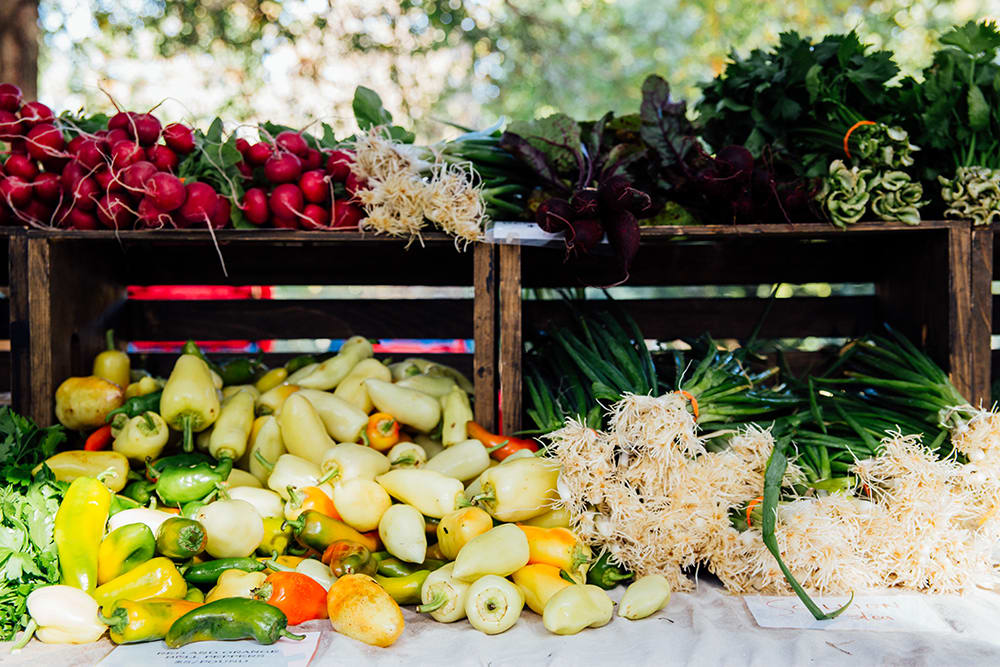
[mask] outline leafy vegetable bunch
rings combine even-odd
[[[17,414],[6,405],[0,408],[0,472],[3,482],[25,490],[32,482],[32,470],[40,463],[55,453],[57,447],[67,439],[65,429],[59,424],[41,429],[30,419]]]

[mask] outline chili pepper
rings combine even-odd
[[[340,443],[327,452],[320,465],[320,470],[324,476],[329,476],[331,483],[335,483],[357,478],[363,479],[374,480],[377,476],[389,471],[390,463],[387,457],[371,448],[353,443]]]
[[[109,509],[109,518],[114,516],[119,513],[127,510],[139,508],[140,504],[132,498],[117,494],[112,496],[111,503]]]
[[[377,565],[377,573],[388,577],[398,577],[407,576],[421,568],[417,565],[406,563],[397,558],[388,556],[378,558]]]
[[[529,548],[529,564],[540,563],[551,565],[563,570],[579,583],[585,583],[587,570],[592,558],[590,547],[581,541],[577,535],[568,529],[560,527],[546,529],[532,526],[520,525],[528,540]]]
[[[378,529],[384,514],[392,506],[392,501],[388,494],[380,485],[373,481],[364,479],[351,479],[337,484],[333,489],[333,502],[339,518],[345,523],[356,530],[363,533]]]
[[[184,518],[193,519],[202,508],[215,500],[218,494],[218,491],[212,491],[212,492],[200,500],[192,501],[182,504],[180,510],[180,516]]]
[[[445,397],[454,389],[459,387],[452,378],[419,374],[406,377],[396,382],[398,386],[416,390],[442,400]]]
[[[223,459],[213,466],[204,462],[189,466],[173,466],[163,469],[155,479],[157,494],[163,502],[171,504],[185,503],[202,499],[214,490],[228,478],[233,466],[233,459]],[[148,476],[155,476],[154,472],[147,470]]]
[[[238,487],[229,490],[229,498],[235,500],[243,500],[251,504],[263,519],[283,517],[284,512],[284,504],[280,496],[272,490],[252,487]]]
[[[422,432],[431,432],[441,420],[441,406],[438,400],[421,392],[392,384],[375,378],[370,378],[364,381],[366,388],[375,406],[380,412],[389,414],[398,422]]]
[[[382,452],[386,451],[393,447],[399,440],[399,424],[392,416],[382,412],[376,412],[369,417],[365,431],[369,446],[377,451]]]
[[[266,461],[277,461],[280,456],[287,452],[281,437],[280,429],[274,416],[267,415],[255,418],[251,431],[248,447],[240,461],[240,467],[246,469],[265,485],[272,471],[258,460],[262,458]]]
[[[306,621],[327,617],[326,598],[327,591],[318,583],[306,575],[296,572],[275,572],[267,577],[264,583],[253,591],[253,598],[264,601],[280,609],[287,616],[289,624],[296,625]]]
[[[246,450],[254,419],[254,396],[248,391],[241,390],[229,398],[222,406],[218,418],[213,426],[209,442],[209,454],[218,459],[228,458],[235,460],[240,458]]]
[[[60,384],[55,395],[56,402],[55,415],[60,422],[70,430],[88,430],[98,428],[104,424],[109,413],[124,403],[124,389],[113,382],[94,376],[87,377],[70,377]]]
[[[240,557],[248,556],[254,552],[264,537],[263,520],[250,503],[240,500],[217,500],[199,509],[194,518],[203,525],[208,535],[206,550],[208,554],[215,558]]]
[[[137,523],[146,525],[155,536],[163,522],[175,515],[158,510],[142,507],[121,511],[110,518],[108,522],[108,530],[112,531],[116,530],[120,527]]]
[[[322,421],[327,432],[334,441],[352,443],[360,440],[368,419],[367,413],[329,392],[312,389],[300,389],[298,393],[309,401]]]
[[[108,329],[106,333],[106,350],[97,355],[94,360],[92,374],[97,377],[105,379],[116,384],[124,389],[130,382],[130,361],[128,355],[124,352],[117,350],[115,343],[113,329]]]
[[[304,636],[291,633],[286,629],[288,621],[284,613],[278,608],[258,600],[235,598],[218,600],[201,606],[188,612],[175,621],[164,638],[168,647],[175,648],[199,641],[218,640],[234,640],[252,638],[264,645],[274,644],[280,637],[301,640]]]
[[[446,448],[469,439],[466,423],[473,420],[473,413],[467,392],[455,386],[445,397],[441,398],[442,410],[442,430],[441,441]]]
[[[638,620],[649,616],[663,608],[669,602],[671,595],[671,587],[668,580],[662,575],[648,575],[638,579],[628,586],[619,606],[618,612],[619,616],[632,620]]]
[[[231,569],[220,574],[216,584],[206,595],[206,602],[210,603],[220,599],[236,597],[249,598],[253,597],[253,590],[263,584],[267,576],[264,572],[249,572],[237,569]]]
[[[457,509],[464,500],[464,485],[458,480],[447,477],[435,471],[422,469],[395,469],[376,477],[376,481],[393,497],[416,508],[421,514],[435,518],[440,518]]]
[[[419,445],[410,441],[401,441],[395,445],[387,452],[386,457],[389,459],[392,469],[401,468],[422,468],[427,462],[427,456],[425,450]]]
[[[213,459],[204,453],[198,452],[191,452],[178,454],[161,458],[151,463],[146,469],[146,476],[148,480],[155,482],[157,477],[165,470],[169,468],[183,468],[195,466],[201,463],[214,463]]]
[[[465,482],[476,478],[490,467],[490,460],[489,453],[480,441],[473,439],[469,439],[457,443],[445,449],[429,460],[424,467]]]
[[[283,518],[279,517],[263,517],[264,535],[255,552],[261,555],[284,554],[292,540],[292,531],[289,527],[285,526]]]
[[[247,572],[260,572],[267,568],[265,564],[253,558],[222,558],[192,565],[185,570],[183,576],[189,583],[197,585],[214,585],[225,570],[239,570]]]
[[[136,501],[140,505],[144,505],[148,504],[151,497],[155,490],[155,483],[144,479],[131,482],[122,490],[121,495]]]
[[[286,525],[291,527],[297,541],[304,546],[312,548],[322,553],[332,543],[339,540],[345,540],[357,542],[372,551],[376,549],[376,542],[342,522],[331,518],[313,510],[308,510],[293,521],[287,521]]]
[[[291,486],[287,488],[289,499],[284,508],[284,517],[288,520],[294,520],[303,512],[307,510],[314,510],[332,518],[341,519],[332,499],[322,490],[318,487],[310,486],[295,488]]]
[[[111,500],[111,494],[106,487],[95,479],[80,477],[73,481],[66,492],[54,519],[54,540],[57,550],[61,574],[60,583],[78,588],[92,594],[97,584],[99,547],[103,537]]]
[[[519,450],[526,449],[532,452],[537,452],[540,448],[539,442],[531,439],[514,438],[491,433],[474,421],[469,421],[467,425],[468,437],[478,439],[487,448],[492,450],[490,455],[500,462],[510,455]]]
[[[328,496],[332,496],[332,490],[327,484],[320,482],[321,476],[320,469],[317,465],[300,457],[290,454],[282,454],[273,465],[269,463],[261,457],[257,457],[263,466],[270,465],[272,469],[267,481],[268,487],[277,493],[287,502],[290,498],[288,491],[289,487],[296,489],[311,486],[319,488],[325,493],[329,490]]]
[[[465,611],[471,625],[478,630],[486,634],[499,634],[511,628],[519,617],[524,605],[524,596],[520,589],[508,580],[500,576],[489,574],[479,578],[470,585],[465,598]]]
[[[439,521],[436,532],[439,547],[444,557],[454,561],[462,547],[472,539],[492,529],[493,525],[492,518],[483,510],[477,507],[467,507],[448,514]]]
[[[200,357],[189,354],[182,354],[175,363],[174,367],[162,391],[159,412],[168,425],[172,428],[183,432],[183,449],[189,452],[193,449],[193,433],[201,432],[211,426],[219,416],[220,406],[218,395],[209,368]]]
[[[149,560],[98,587],[93,594],[99,605],[107,606],[121,599],[142,600],[156,597],[183,598],[187,590],[187,584],[175,565],[167,557],[158,557]]]
[[[200,604],[204,603],[205,599],[205,594],[199,589],[195,587],[189,587],[187,592],[184,597],[184,600]]]
[[[270,370],[263,374],[254,384],[255,388],[262,394],[267,392],[282,384],[289,375],[289,371],[285,368],[278,367]]]
[[[292,358],[287,361],[284,366],[284,370],[289,374],[293,373],[308,365],[313,364],[318,362],[316,355],[310,354],[304,354]]]
[[[260,357],[255,358],[240,358],[231,360],[221,365],[218,371],[223,381],[224,386],[238,385],[251,383],[268,372],[268,367],[262,362]]]
[[[430,573],[425,580],[421,590],[421,604],[415,610],[422,613],[430,613],[431,617],[440,622],[448,623],[460,620],[465,617],[465,601],[469,587],[468,583],[457,580],[453,576],[454,563],[449,563]]]
[[[289,453],[300,457],[319,465],[325,455],[335,444],[330,438],[322,421],[310,402],[300,394],[296,393],[288,397],[277,416],[283,442]]]
[[[523,521],[522,524],[544,528],[563,527],[570,527],[571,515],[569,510],[565,507],[558,507],[560,508],[550,510],[543,514]]]
[[[198,522],[188,518],[174,517],[164,522],[160,527],[156,537],[156,545],[158,552],[162,555],[175,560],[187,560],[203,552],[207,544],[207,535],[204,527]]]
[[[152,558],[156,549],[156,541],[153,533],[146,524],[136,523],[122,526],[109,533],[101,542],[98,550],[97,567],[97,585],[101,585],[131,570]]]
[[[373,404],[365,386],[364,381],[370,378],[376,378],[390,383],[392,379],[391,371],[380,361],[373,358],[361,360],[340,383],[333,392],[334,396],[352,405],[367,414],[373,409]]]
[[[424,569],[402,577],[387,577],[375,574],[373,578],[393,599],[398,605],[410,605],[421,604],[421,588],[431,571]]]
[[[262,393],[255,403],[255,408],[258,415],[264,416],[279,413],[286,399],[301,389],[295,384],[282,384]]]
[[[91,433],[86,440],[84,447],[84,451],[98,451],[107,449],[113,440],[111,426],[106,424]]]
[[[182,347],[181,351],[181,355],[191,355],[196,357],[203,361],[212,372],[218,374],[220,369],[219,366],[208,358],[200,347],[194,340],[188,339]]]
[[[503,576],[508,576],[528,563],[530,553],[527,538],[517,526],[512,524],[502,524],[470,540],[459,552],[455,560],[454,577],[464,581],[471,581],[488,574]]]
[[[396,504],[388,508],[384,513],[378,525],[379,535],[388,552],[404,561],[415,563],[422,563],[426,555],[427,541],[423,515],[412,506],[404,504]]]
[[[329,545],[323,553],[321,559],[323,563],[329,565],[331,571],[334,576],[339,577],[349,574],[363,574],[374,575],[377,570],[377,561],[373,558],[370,550],[361,544],[346,540],[338,540]]]
[[[201,606],[200,602],[181,599],[148,599],[142,601],[120,600],[113,604],[106,615],[100,614],[100,620],[109,627],[109,637],[115,644],[123,644],[154,641],[164,638],[171,625],[185,613]]]
[[[367,339],[359,336],[352,336],[343,343],[337,355],[321,363],[308,375],[298,382],[301,387],[326,391],[335,388],[360,361],[373,356],[373,347]]]
[[[524,593],[527,605],[531,610],[540,615],[544,613],[545,606],[551,597],[563,589],[575,584],[563,577],[559,568],[548,564],[537,563],[527,565],[515,572],[512,576],[513,581]]]
[[[129,470],[127,458],[117,452],[109,451],[68,450],[56,454],[45,460],[44,465],[48,467],[59,482],[72,482],[79,478],[99,479],[110,491],[117,493],[125,487]],[[41,463],[32,470],[32,474],[36,474],[42,468]]]
[[[32,635],[44,643],[69,643],[78,644],[95,642],[105,633],[106,627],[99,619],[99,610],[96,602],[88,595],[77,588],[64,585],[52,585],[36,588],[26,597],[26,608],[31,620],[22,637],[13,647],[13,649],[23,648]]]
[[[155,391],[155,392],[127,399],[119,408],[117,408],[108,413],[105,421],[110,422],[117,414],[122,414],[130,419],[141,415],[147,412],[158,412],[162,391]]]
[[[559,473],[559,464],[551,459],[526,458],[490,468],[484,472],[481,479],[483,492],[475,499],[489,514],[499,521],[522,521],[544,513],[558,498],[556,483]]]
[[[622,567],[611,562],[610,552],[603,552],[592,564],[587,573],[587,582],[606,590],[613,588],[619,584],[632,580],[635,574],[629,572]]]
[[[234,467],[226,479],[224,484],[227,489],[232,490],[238,488],[248,488],[263,489],[262,484],[254,475],[244,470]]]
[[[543,614],[543,624],[550,632],[562,635],[575,634],[588,627],[600,627],[606,625],[613,615],[614,603],[602,589],[594,585],[570,585],[556,593],[546,603]]]
[[[127,403],[131,399],[139,397],[143,397],[153,393],[158,393],[161,387],[161,383],[151,376],[146,375],[126,386],[124,395]],[[157,401],[153,408],[158,407],[158,397]],[[141,412],[147,411],[143,409]]]
[[[140,461],[151,460],[158,457],[166,445],[169,437],[169,430],[164,420],[154,412],[146,412],[141,415],[129,419],[114,440],[113,449],[132,460]]]

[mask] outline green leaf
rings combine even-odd
[[[973,56],[988,56],[987,60],[991,60],[1000,46],[1000,33],[997,29],[996,24],[985,21],[981,23],[970,21],[963,26],[954,28],[940,37],[939,41],[943,44],[957,47],[966,53]]]
[[[375,91],[363,86],[357,86],[352,105],[356,121],[360,129],[367,130],[374,126],[391,125],[393,116],[384,108],[380,97]]]
[[[319,141],[321,147],[324,148],[333,149],[338,147],[339,143],[335,136],[334,132],[331,126],[325,123],[321,125],[323,132],[322,136]]]
[[[978,86],[970,86],[967,96],[969,125],[975,131],[982,130],[989,126],[990,116],[990,108],[982,91]]]
[[[823,69],[821,65],[815,64],[808,70],[805,78],[806,88],[809,94],[809,102],[814,104],[821,91],[821,82],[820,75]]]
[[[223,136],[223,122],[220,118],[216,117],[211,124],[205,135],[206,140],[212,143],[221,143]]]

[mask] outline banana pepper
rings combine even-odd
[[[458,479],[464,483],[476,478],[490,467],[490,458],[487,450],[479,440],[469,439],[454,444],[436,455],[426,463],[425,468],[431,470],[435,470],[447,476]]]
[[[168,427],[162,417],[154,412],[149,411],[128,420],[124,427],[115,438],[112,449],[132,460],[139,461],[158,458],[167,443],[169,435]]]
[[[93,593],[97,585],[98,571],[98,555],[109,513],[111,494],[106,487],[95,479],[81,477],[71,483],[57,511],[54,522],[54,542],[57,549],[61,574],[60,583],[78,588],[88,593]]]
[[[187,585],[183,577],[171,560],[165,557],[156,557],[98,587],[94,592],[94,598],[102,607],[111,605],[119,600],[125,599],[137,601],[158,597],[183,598],[187,591]]]
[[[264,535],[260,543],[257,548],[256,553],[262,556],[268,556],[276,554],[281,555],[287,551],[293,537],[291,528],[285,526],[283,518],[279,517],[263,517]]]
[[[365,379],[374,378],[389,382],[393,379],[391,372],[381,361],[371,358],[360,361],[337,386],[332,395],[352,405],[367,414],[372,411],[373,405],[364,383]]]
[[[418,510],[408,504],[394,504],[384,512],[378,525],[380,539],[388,552],[401,560],[413,563],[422,563],[425,559],[427,544],[424,517]]]
[[[298,393],[307,399],[321,419],[326,430],[330,437],[338,442],[355,442],[359,441],[368,421],[367,413],[329,392],[312,389],[300,389]]]
[[[205,597],[206,604],[225,598],[252,598],[254,590],[263,585],[267,578],[265,572],[249,572],[239,569],[230,569],[222,572],[219,576],[216,584]]]
[[[301,514],[296,520],[285,522],[292,529],[296,539],[302,546],[314,549],[322,553],[332,543],[339,540],[346,540],[358,543],[374,552],[378,546],[374,539],[357,531],[346,524],[315,511],[310,510]]]
[[[423,447],[413,442],[405,441],[395,445],[388,451],[387,456],[393,469],[400,468],[422,468],[427,462],[427,455]]]
[[[378,476],[375,481],[379,484],[393,497],[416,508],[421,514],[434,518],[440,518],[457,509],[465,501],[463,484],[459,481],[432,470],[420,469],[395,469]]]
[[[375,574],[373,578],[393,599],[398,605],[413,605],[421,603],[421,592],[423,584],[431,573],[430,570],[422,569],[405,576],[397,577],[387,577]]]
[[[435,398],[442,399],[448,395],[452,390],[457,388],[457,385],[453,379],[446,377],[423,375],[410,375],[395,383],[399,386],[419,391]]]
[[[98,478],[113,494],[121,491],[127,482],[129,468],[127,458],[118,452],[108,451],[67,450],[56,454],[48,458],[44,463],[52,472],[58,482],[72,482],[79,478]],[[32,471],[35,475],[41,468],[40,464]]]
[[[465,617],[465,602],[470,584],[456,579],[453,575],[454,563],[450,563],[430,573],[425,580],[421,589],[421,604],[416,611],[423,613],[430,613],[431,617],[440,622],[448,623],[460,620]]]
[[[618,612],[619,616],[632,620],[638,620],[649,616],[663,608],[669,602],[671,595],[671,587],[668,580],[662,575],[648,575],[638,579],[628,586],[619,606]]]
[[[359,532],[366,532],[377,529],[384,514],[392,504],[391,499],[386,491],[380,485],[373,481],[364,479],[353,479],[338,483],[333,488],[333,504],[338,518]]]
[[[288,491],[289,487],[296,489],[313,486],[319,488],[325,493],[332,497],[332,489],[325,482],[318,466],[312,462],[292,454],[283,454],[272,465],[261,457],[257,458],[262,464],[271,465],[272,470],[267,479],[267,484],[269,488],[277,493],[287,502],[290,498]]]
[[[590,584],[575,584],[555,593],[546,603],[543,614],[543,624],[551,633],[563,635],[575,634],[588,627],[600,627],[610,622],[615,605],[605,591],[598,587]]]
[[[371,448],[352,443],[340,443],[327,452],[320,465],[320,470],[324,476],[329,476],[331,482],[335,483],[357,478],[373,480],[379,475],[389,471],[391,463],[387,457]]]
[[[487,532],[493,528],[492,518],[483,510],[477,507],[467,507],[451,513],[442,518],[436,528],[437,543],[445,559],[454,560],[462,548],[472,539]]]
[[[365,386],[375,406],[379,411],[390,415],[402,424],[410,426],[417,430],[425,433],[433,430],[441,420],[441,406],[438,400],[421,392],[392,384],[375,378],[365,379]]]
[[[528,607],[539,615],[543,614],[546,604],[551,597],[563,589],[573,585],[571,582],[562,577],[559,568],[548,564],[537,563],[527,565],[514,572],[512,578],[515,584],[522,590]]]
[[[126,388],[130,381],[130,360],[126,353],[116,348],[113,329],[108,329],[106,333],[106,350],[98,354],[93,361],[92,375],[112,382],[122,388]]]
[[[229,491],[229,498],[233,500],[242,500],[250,503],[263,519],[282,517],[284,513],[284,503],[281,497],[272,490],[249,487],[237,487]]]
[[[105,615],[100,616],[101,621],[108,626],[110,639],[117,644],[123,644],[163,640],[172,624],[185,613],[200,606],[200,602],[190,601],[183,599],[153,598],[141,601],[121,600],[114,603]]]
[[[486,511],[497,520],[511,522],[525,520],[546,513],[558,498],[556,484],[559,472],[558,463],[550,459],[540,459],[531,457],[517,460],[488,469],[482,475],[482,492],[476,499]]]
[[[344,342],[337,355],[321,363],[310,373],[298,382],[301,387],[310,389],[327,390],[334,389],[354,368],[358,363],[373,356],[373,347],[367,339],[359,336],[353,336]]]
[[[110,533],[101,541],[98,552],[97,585],[102,585],[124,574],[152,558],[156,550],[156,541],[153,533],[147,525],[140,523],[135,523],[122,526]]]
[[[530,553],[527,537],[520,528],[512,524],[502,524],[472,539],[459,551],[455,560],[454,576],[461,580],[471,582],[485,575],[507,576],[528,564]]]
[[[107,527],[108,531],[114,531],[121,527],[132,524],[142,524],[147,526],[155,536],[161,524],[176,515],[167,512],[143,507],[130,509],[124,510],[110,517]]]
[[[209,454],[218,459],[227,458],[236,460],[242,457],[248,446],[248,441],[254,421],[254,396],[250,391],[240,390],[230,397],[222,406],[218,418],[214,424],[209,443]]]
[[[320,487],[310,486],[296,488],[289,485],[287,490],[290,500],[284,505],[283,515],[286,520],[295,520],[303,511],[314,510],[336,519],[343,519],[336,508],[334,500]]]
[[[457,386],[441,399],[442,409],[442,434],[441,439],[443,444],[446,448],[465,441],[470,437],[467,431],[467,423],[473,419],[473,413],[467,393]]]
[[[310,402],[297,392],[286,400],[277,417],[283,441],[288,452],[319,465],[326,454],[335,444],[330,438],[322,421]]]
[[[185,451],[193,451],[193,433],[201,432],[211,426],[219,416],[220,408],[219,397],[209,368],[203,360],[193,354],[183,354],[178,359],[162,391],[159,413],[170,427],[183,433],[183,447]]]
[[[260,462],[261,458],[268,462],[275,461],[287,451],[281,437],[281,433],[276,418],[271,415],[256,418],[253,424],[248,447],[239,463],[240,467],[247,470],[265,485],[272,470]]]
[[[254,387],[261,395],[282,384],[288,378],[289,374],[288,370],[282,367],[278,367],[268,371],[255,382]]]
[[[592,556],[590,546],[584,543],[570,529],[559,527],[546,529],[532,526],[520,525],[527,538],[529,546],[529,564],[538,563],[551,565],[563,570],[579,583],[586,583],[586,575]]]
[[[489,574],[477,579],[470,585],[466,595],[465,606],[466,616],[473,627],[486,634],[498,634],[504,632],[514,625],[523,609],[524,603],[524,596],[520,589],[508,580],[500,576]]]
[[[275,414],[279,412],[287,398],[301,389],[297,385],[291,384],[281,384],[261,394],[256,401],[255,408],[257,414],[263,416]]]
[[[214,558],[243,557],[251,555],[260,544],[264,536],[264,527],[262,518],[250,503],[240,500],[217,500],[198,509],[193,518],[204,526],[207,536],[206,552]]]
[[[161,382],[149,375],[145,375],[138,380],[130,383],[125,389],[124,396],[127,404],[132,399],[147,396],[154,393],[158,394],[161,387]],[[159,396],[157,395],[157,399],[154,408],[158,405],[158,400]]]

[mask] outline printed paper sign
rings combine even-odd
[[[103,667],[133,667],[137,665],[148,667],[199,666],[226,667],[230,666],[251,667],[307,667],[317,648],[320,632],[307,632],[304,640],[298,641],[282,638],[272,645],[260,645],[253,641],[211,641],[199,642],[175,649],[168,648],[163,641],[118,646],[99,664]]]
[[[924,597],[913,595],[856,596],[849,608],[835,619],[817,621],[796,596],[745,596],[746,605],[760,627],[835,630],[896,631],[948,631],[952,629],[929,604]],[[825,612],[835,611],[848,601],[849,597],[813,597],[814,602]]]
[[[532,222],[508,222],[498,221],[493,224],[486,234],[486,242],[497,244],[535,246],[560,245],[565,241],[563,232],[555,233],[546,232]],[[599,244],[608,245],[607,237],[603,236]]]

